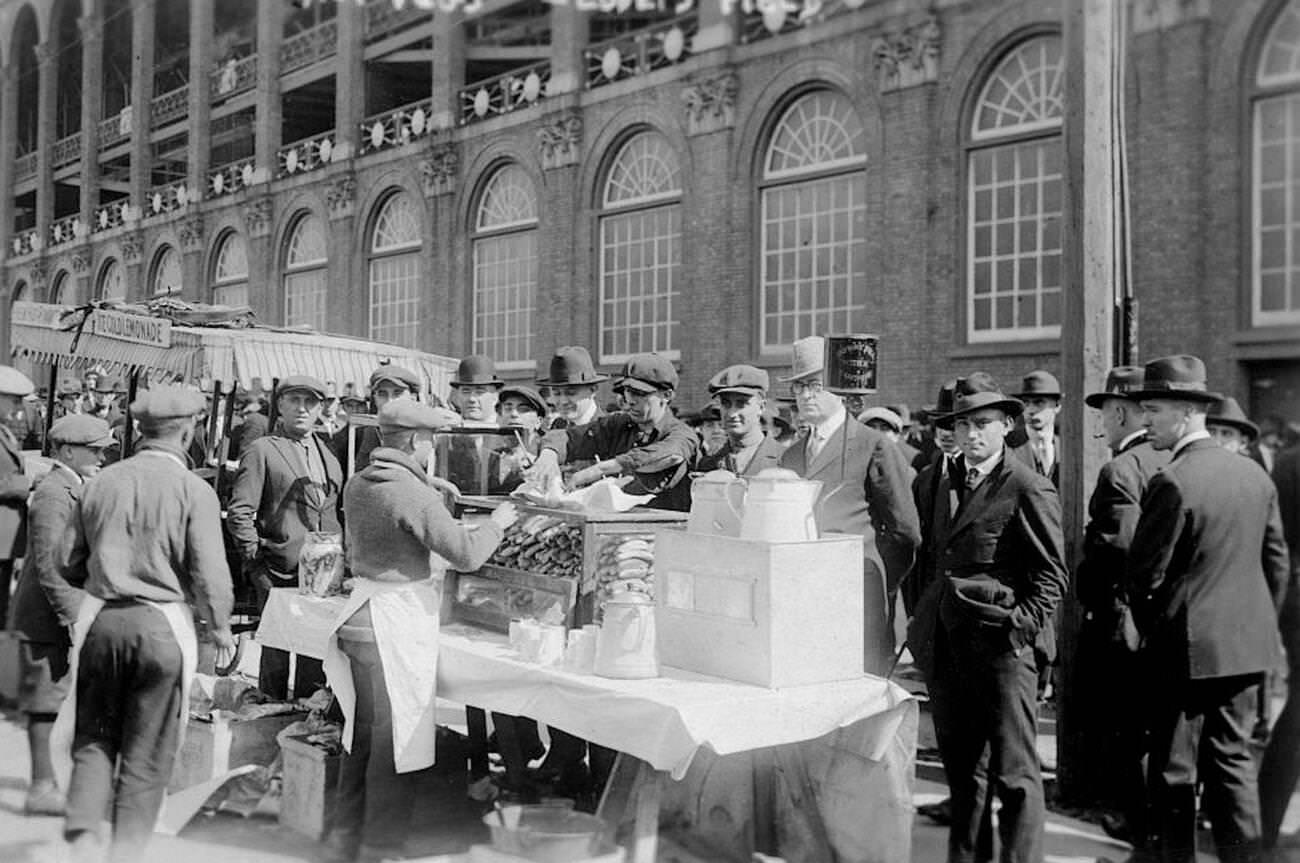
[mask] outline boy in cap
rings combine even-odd
[[[371,404],[376,415],[389,401],[401,399],[418,400],[421,387],[421,379],[414,371],[389,363],[383,363],[371,375],[368,382]],[[368,463],[370,454],[381,443],[377,429],[366,426],[357,428],[354,434],[352,460],[350,466],[352,472],[358,471]],[[335,433],[330,442],[331,449],[340,463],[346,465],[349,428],[346,424]]]
[[[26,507],[32,479],[26,474],[21,442],[10,429],[11,423],[21,416],[24,398],[35,391],[34,383],[21,372],[10,366],[0,366],[0,622],[7,622],[14,562],[24,554],[26,530]]]
[[[259,610],[264,607],[271,589],[298,586],[298,556],[307,532],[340,532],[337,501],[343,482],[342,470],[332,451],[313,434],[326,393],[325,385],[314,377],[294,375],[281,380],[275,394],[278,420],[271,433],[254,441],[239,462],[228,507],[227,526],[241,558],[245,572],[257,590]],[[264,647],[260,654],[259,689],[278,700],[288,700],[289,655],[286,651]],[[293,694],[297,697],[309,697],[323,681],[320,661],[299,656]]]
[[[84,593],[66,582],[57,564],[63,553],[65,538],[85,481],[96,475],[103,463],[105,448],[114,442],[107,424],[98,418],[73,413],[54,422],[50,430],[52,469],[36,486],[28,506],[27,552],[14,596],[12,627],[20,639],[20,669],[19,707],[26,715],[32,778],[23,808],[28,815],[64,815],[65,802],[55,778],[50,749],[50,736],[57,713],[67,693],[71,626],[76,619]]]
[[[764,469],[778,466],[785,449],[776,439],[763,432],[763,419],[767,411],[767,396],[770,385],[769,373],[752,365],[731,365],[715,375],[708,383],[708,392],[719,402],[722,424],[727,438],[719,451],[698,460],[697,471],[704,472],[717,469],[728,470],[740,476],[752,476]]]

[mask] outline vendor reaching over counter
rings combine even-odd
[[[669,408],[678,383],[678,375],[671,362],[655,353],[633,355],[627,362],[614,382],[614,390],[626,400],[627,410],[600,417],[588,424],[550,431],[543,437],[537,462],[533,468],[533,480],[543,487],[560,474],[560,464],[594,458],[596,463],[573,474],[570,482],[575,488],[590,485],[606,476],[635,475],[634,481],[627,492],[656,494],[650,506],[683,511],[690,509],[689,484],[684,481],[700,444],[692,429],[673,416]]]
[[[339,771],[336,806],[327,843],[330,862],[399,856],[408,833],[416,772],[434,763],[435,731],[434,713],[441,570],[445,564],[466,572],[480,568],[499,544],[504,530],[518,517],[514,504],[504,503],[472,531],[452,518],[426,473],[433,446],[433,430],[457,423],[452,413],[407,399],[386,403],[378,417],[382,446],[372,452],[370,464],[348,482],[343,493],[349,563],[356,585],[340,616],[325,662],[327,679],[345,713],[345,755]]]

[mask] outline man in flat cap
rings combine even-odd
[[[463,416],[462,426],[485,428],[497,426],[496,408],[500,392],[506,383],[497,376],[494,360],[484,355],[470,355],[460,361],[456,374],[450,382],[452,406]]]
[[[1025,406],[1022,422],[1007,438],[1007,445],[1015,455],[1041,475],[1047,476],[1059,490],[1061,451],[1061,441],[1056,432],[1056,422],[1062,398],[1060,384],[1055,376],[1044,370],[1034,370],[1023,377],[1020,392],[1014,394]]]
[[[62,710],[75,718],[72,776],[68,792],[65,834],[75,859],[100,859],[106,840],[111,861],[139,861],[156,822],[177,753],[181,729],[188,712],[188,687],[197,663],[196,617],[205,622],[219,651],[234,650],[229,625],[233,593],[221,534],[219,502],[213,489],[186,468],[185,453],[204,399],[197,392],[164,385],[142,395],[130,406],[143,438],[136,454],[106,468],[86,484],[66,538],[68,549],[63,575],[70,584],[86,591],[74,637],[75,684]],[[106,814],[111,824],[111,836],[99,833]]]
[[[717,469],[728,470],[740,476],[752,476],[764,469],[778,466],[785,448],[763,430],[763,419],[767,411],[767,397],[771,382],[767,372],[752,365],[730,365],[709,380],[708,391],[719,403],[722,422],[727,438],[721,450],[698,460],[697,471],[704,472]]]
[[[52,468],[38,483],[29,501],[27,551],[13,600],[12,628],[20,639],[20,668],[19,708],[26,714],[32,780],[24,804],[25,814],[64,815],[64,798],[56,782],[50,747],[50,736],[57,713],[68,691],[70,636],[84,593],[65,581],[59,565],[65,550],[65,538],[85,481],[99,473],[106,448],[115,442],[105,421],[81,414],[70,414],[55,421],[50,430]]]
[[[325,384],[310,376],[289,376],[281,380],[274,394],[278,419],[271,433],[254,441],[240,461],[227,510],[229,530],[242,559],[244,570],[257,589],[259,609],[265,605],[271,589],[298,585],[298,556],[307,532],[341,532],[337,509],[343,479],[342,470],[332,451],[313,433],[325,395]],[[286,651],[264,647],[261,652],[258,686],[268,695],[281,700],[288,699],[289,656]],[[309,697],[324,680],[319,660],[299,656],[293,691],[295,697]]]
[[[1288,587],[1289,564],[1274,485],[1259,465],[1217,446],[1206,430],[1206,414],[1219,395],[1208,390],[1204,363],[1192,355],[1164,356],[1145,365],[1142,388],[1132,396],[1140,401],[1153,447],[1172,453],[1170,464],[1150,478],[1125,568],[1126,588],[1145,653],[1155,673],[1151,677],[1148,772],[1152,827],[1162,861],[1191,861],[1196,857],[1198,780],[1204,786],[1204,807],[1211,821],[1219,859],[1227,863],[1258,860],[1261,830],[1255,759],[1249,742],[1262,677],[1280,661],[1277,610]]]
[[[539,393],[530,386],[511,384],[501,389],[496,407],[499,427],[513,433],[515,437],[514,445],[493,450],[489,462],[490,493],[508,493],[522,483],[525,471],[534,463],[540,442],[540,437],[547,413],[547,404]]]
[[[587,349],[580,346],[562,346],[556,350],[548,368],[548,377],[537,381],[540,386],[549,388],[555,406],[550,428],[555,429],[586,425],[604,414],[596,400],[597,387],[610,378],[598,373]]]
[[[402,855],[409,829],[418,771],[434,764],[435,725],[434,706],[441,572],[434,572],[433,559],[465,572],[481,568],[517,516],[515,505],[505,502],[473,530],[453,519],[443,504],[441,492],[430,485],[425,473],[433,448],[433,430],[457,422],[450,412],[409,400],[394,400],[382,407],[378,417],[383,446],[373,452],[369,465],[349,480],[343,495],[349,559],[356,585],[340,616],[326,664],[330,682],[345,712],[345,755],[339,771],[336,802],[327,839],[328,860],[343,863]]]
[[[401,399],[418,401],[422,385],[420,376],[411,370],[389,363],[383,363],[371,374],[368,384],[371,407],[376,414],[390,401]],[[369,426],[358,426],[353,430],[350,422],[338,430],[331,439],[330,446],[340,464],[350,468],[351,473],[358,471],[368,463],[370,454],[380,443],[380,435],[376,428]],[[348,442],[350,435],[352,439],[352,461],[348,462]]]
[[[35,391],[34,383],[20,371],[10,366],[0,366],[0,623],[7,621],[15,559],[23,557],[26,537],[26,508],[32,480],[26,473],[21,443],[10,428],[11,424],[21,417],[24,398]]]

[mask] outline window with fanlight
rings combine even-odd
[[[150,279],[151,296],[157,297],[182,294],[182,267],[179,253],[172,246],[163,246],[155,256]]]
[[[324,223],[315,213],[305,212],[298,215],[293,222],[285,243],[285,260],[283,277],[284,299],[284,325],[291,327],[304,327],[319,331],[327,330],[327,280],[328,250]]]
[[[484,188],[476,212],[472,244],[473,264],[473,351],[492,357],[502,368],[530,366],[533,362],[533,315],[535,310],[538,266],[538,217],[537,198],[532,180],[521,166],[511,163],[495,171]]]
[[[1293,0],[1282,5],[1267,32],[1253,76],[1251,145],[1252,175],[1251,324],[1257,326],[1300,324],[1300,2]]]
[[[220,237],[214,259],[212,281],[212,303],[219,305],[238,307],[245,307],[249,303],[247,246],[243,236],[233,231],[228,231]]]
[[[96,299],[102,302],[126,302],[126,288],[123,268],[120,262],[114,258],[110,258],[101,268],[96,285]]]
[[[50,285],[49,303],[57,305],[72,304],[75,300],[72,289],[72,280],[70,274],[66,271],[59,271]]]
[[[966,337],[971,343],[1059,337],[1062,317],[1062,262],[1064,67],[1061,36],[1045,32],[1017,42],[996,63],[983,83],[973,107],[966,143]]]
[[[620,146],[606,174],[600,204],[600,353],[602,362],[619,362],[633,354],[652,351],[677,359],[681,308],[679,300],[682,247],[681,204],[683,182],[678,157],[669,140],[660,132],[648,130],[636,133]]]
[[[421,237],[420,220],[414,199],[407,192],[398,191],[389,195],[380,203],[371,232],[369,270],[369,333],[371,339],[410,348],[417,348],[419,343],[419,280]]]
[[[803,94],[785,108],[774,126],[764,153],[760,181],[760,346],[763,353],[781,353],[799,338],[831,332],[862,331],[866,325],[867,279],[866,193],[867,137],[864,124],[848,98],[836,90],[817,89]]]

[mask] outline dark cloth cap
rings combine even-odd
[[[513,396],[523,399],[533,406],[536,412],[543,417],[547,415],[547,406],[545,401],[535,389],[524,385],[511,384],[500,389],[498,405],[508,397]]]
[[[1128,399],[1133,392],[1141,389],[1143,378],[1143,368],[1135,366],[1119,366],[1113,368],[1108,372],[1105,384],[1104,391],[1088,394],[1085,398],[1085,404],[1090,407],[1100,409],[1107,399],[1120,398]]]
[[[557,349],[549,364],[548,378],[537,380],[538,385],[560,386],[583,385],[593,385],[609,380],[608,376],[598,374],[587,348],[580,346],[563,346]]]
[[[385,432],[403,430],[433,430],[457,426],[460,420],[456,414],[443,408],[438,408],[410,399],[403,398],[389,401],[380,410],[377,418],[380,429]]]
[[[385,364],[376,369],[369,378],[369,387],[373,390],[380,382],[390,382],[399,384],[413,391],[419,391],[421,384],[420,377],[414,372],[403,367],[389,364]]]
[[[678,384],[678,374],[670,361],[656,353],[636,354],[624,364],[614,385],[615,390],[630,389],[637,392],[646,393],[662,390],[675,389]]]
[[[1208,391],[1206,369],[1202,360],[1192,355],[1175,355],[1155,359],[1145,365],[1141,388],[1132,393],[1132,398],[1143,400],[1161,399],[1191,401],[1210,403],[1221,401],[1224,397],[1218,393]]]
[[[35,390],[35,385],[25,374],[12,366],[0,365],[0,394],[16,396],[22,398],[32,394]]]
[[[190,388],[174,385],[161,385],[153,388],[139,395],[129,407],[133,416],[143,422],[193,417],[205,409],[207,402],[201,393]]]
[[[1032,397],[1061,397],[1061,388],[1059,382],[1055,376],[1044,370],[1035,370],[1024,376],[1020,393],[1013,394],[1020,399]]]
[[[506,383],[497,376],[494,362],[490,357],[483,355],[470,355],[460,361],[455,377],[450,383],[451,387],[491,385],[502,386]]]
[[[51,442],[55,444],[67,444],[94,447],[106,447],[115,443],[109,424],[102,419],[84,414],[69,414],[55,421],[51,427],[48,435]]]
[[[319,399],[324,400],[327,396],[327,388],[325,383],[314,377],[305,375],[291,375],[279,380],[276,390],[277,398],[289,392],[297,390],[304,390],[316,394]]]
[[[708,383],[708,391],[712,396],[725,392],[736,392],[748,394],[765,394],[770,386],[770,379],[767,372],[752,365],[739,364],[727,367],[715,375]]]
[[[1212,404],[1208,411],[1206,422],[1207,426],[1225,426],[1237,429],[1248,437],[1252,442],[1258,439],[1260,431],[1258,425],[1249,420],[1235,398],[1226,397],[1222,401]]]

